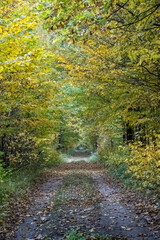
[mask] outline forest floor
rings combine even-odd
[[[11,206],[12,213],[5,230],[5,234],[1,233],[2,239],[23,240],[43,239],[48,240],[52,240],[65,239],[65,234],[74,229],[78,232],[89,234],[87,239],[102,239],[100,238],[93,238],[94,234],[105,235],[112,237],[108,239],[145,239],[147,240],[160,239],[160,235],[158,211],[158,206],[155,202],[143,199],[137,194],[124,188],[120,184],[109,177],[101,164],[97,162],[88,162],[88,156],[76,156],[73,158],[69,158],[67,162],[53,168],[45,174],[42,178],[38,180],[30,194],[26,198],[26,203],[19,202]],[[77,238],[66,238],[72,240]]]

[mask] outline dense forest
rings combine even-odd
[[[160,96],[160,4],[158,0],[79,0],[39,0],[1,0],[0,5],[0,130],[0,200],[3,206],[15,191],[19,191],[23,184],[28,189],[28,184],[43,170],[63,161],[62,153],[71,154],[76,147],[81,146],[94,155],[113,175],[119,177],[126,185],[131,185],[147,194],[160,193]]]

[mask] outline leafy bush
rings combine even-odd
[[[40,164],[44,165],[42,166],[50,167],[54,165],[59,164],[61,161],[62,163],[62,158],[59,152],[53,148],[55,147],[51,146],[53,145],[48,143],[42,142],[40,142],[38,146],[39,156],[39,160]]]
[[[160,188],[160,142],[155,143],[151,142],[149,146],[148,144],[145,148],[142,144],[138,143],[130,146],[132,150],[132,158],[128,158],[124,161],[129,165],[128,173],[132,172],[135,179],[140,189],[144,188],[145,189],[157,189],[158,192]]]
[[[55,150],[51,148],[46,149],[47,152],[46,153],[47,156],[44,162],[44,165],[47,167],[53,167],[51,166],[59,164],[63,161],[62,160],[60,153],[59,153]]]
[[[36,153],[38,157],[36,161],[32,161],[28,164],[24,166],[23,164],[22,166],[18,168],[14,168],[8,167],[4,169],[2,165],[2,162],[0,162],[0,204],[6,204],[10,197],[10,196],[14,195],[15,196],[19,196],[24,193],[28,191],[35,178],[42,174],[46,168],[50,168],[54,165],[58,164],[62,161],[61,158],[60,154],[49,146],[43,145],[43,147],[39,148],[39,152],[41,150],[40,154]]]
[[[15,168],[23,166],[29,164],[31,164],[38,161],[37,149],[36,140],[31,136],[30,136],[29,132],[25,131],[23,131],[15,134],[9,135],[5,138],[5,142],[4,151],[5,152],[4,157],[3,159],[6,166],[9,166]]]
[[[100,154],[101,159],[105,164],[107,168],[111,170],[111,175],[115,176],[122,180],[123,181],[125,185],[133,186],[134,180],[132,176],[132,171],[128,171],[129,167],[129,164],[124,160],[126,159],[130,159],[132,155],[128,146],[120,146],[113,149],[115,150],[111,151],[108,151],[104,149],[103,150]]]
[[[120,166],[121,170],[126,170],[126,165],[125,167],[124,161],[127,157],[130,158],[130,151],[128,147],[127,146],[123,146],[119,145],[121,146],[115,148],[111,150],[105,149],[102,150],[99,154],[102,160],[105,164],[108,167],[112,170],[117,170]]]
[[[107,168],[109,168],[114,176],[116,176],[123,181],[125,185],[134,186],[140,190],[144,190],[148,193],[148,190],[155,190],[159,195],[160,183],[160,142],[152,142],[148,145],[144,146],[140,142],[138,143],[131,144],[128,146],[120,146],[116,148],[112,151],[104,150],[103,148],[99,154],[102,160],[105,164]]]

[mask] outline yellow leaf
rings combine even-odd
[[[3,71],[3,67],[1,65],[0,67],[0,72],[2,72]]]

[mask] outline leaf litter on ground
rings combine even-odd
[[[96,233],[100,234],[97,239],[102,239],[100,235],[107,235],[112,239],[127,239],[133,239],[129,236],[138,236],[134,239],[141,239],[145,237],[148,239],[159,239],[158,221],[154,221],[154,215],[148,216],[149,212],[144,207],[144,200],[134,192],[125,190],[114,180],[109,177],[104,170],[103,166],[99,163],[88,163],[83,161],[74,163],[64,163],[51,169],[42,176],[42,178],[38,179],[27,198],[24,195],[21,209],[21,200],[14,205],[15,199],[8,209],[8,217],[13,212],[15,212],[14,220],[8,220],[1,233],[3,239],[11,239],[15,240],[30,239],[63,239],[71,229],[77,229],[89,239],[94,239]],[[155,211],[158,211],[157,205],[152,202],[148,202]],[[150,222],[144,220],[146,216]],[[143,232],[148,227],[146,234]],[[129,225],[129,217],[131,221]],[[27,228],[28,224],[31,227]],[[138,215],[138,208],[140,213]],[[136,209],[136,203],[138,206]]]

